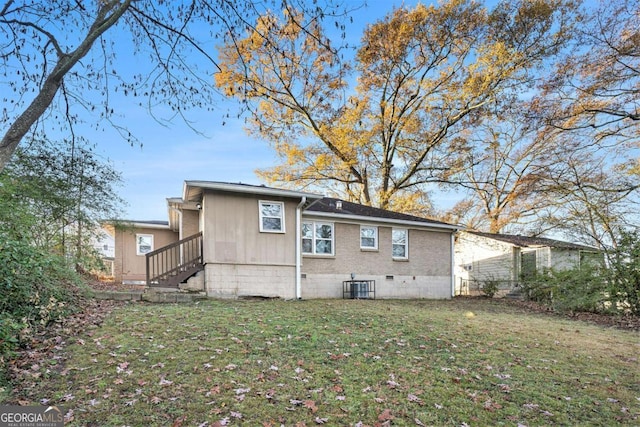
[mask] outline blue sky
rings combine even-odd
[[[112,161],[115,169],[122,173],[123,185],[118,188],[118,193],[127,203],[121,217],[133,220],[167,220],[166,198],[181,196],[183,181],[187,179],[238,182],[253,184],[262,184],[253,171],[276,164],[276,156],[267,143],[248,136],[244,131],[242,119],[228,119],[223,127],[221,116],[226,110],[237,111],[237,104],[231,101],[218,104],[218,112],[191,111],[187,115],[201,134],[197,134],[178,118],[171,125],[165,126],[154,120],[143,107],[131,106],[131,100],[123,98],[113,102],[118,121],[127,125],[129,129],[141,142],[143,146],[131,146],[112,129],[105,125],[104,131],[89,131],[86,135],[92,143],[96,143],[96,152]],[[354,14],[354,23],[350,25],[348,37],[354,41],[358,41],[366,24],[375,22],[391,11],[394,6],[413,5],[418,1],[369,0],[366,8]]]

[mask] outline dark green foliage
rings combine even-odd
[[[545,274],[540,274],[524,282],[523,287],[526,296],[531,300],[539,302],[549,306],[558,311],[577,311],[640,315],[640,234],[637,230],[632,232],[626,231],[622,232],[614,249],[607,253],[608,262],[606,267],[593,262],[582,265],[580,269],[561,271],[552,271]]]
[[[0,312],[0,367],[3,367],[5,356],[10,355],[14,349],[19,345],[19,337],[20,331],[24,329],[27,326],[25,324],[15,320],[13,316],[9,313]]]
[[[92,152],[90,147],[79,140],[72,144],[63,144],[59,147],[41,141],[30,149],[17,151],[12,161],[0,176],[3,187],[1,196],[10,213],[6,218],[0,213],[0,223],[8,229],[20,228],[21,236],[28,237],[32,244],[60,254],[77,266],[85,267],[87,263],[93,264],[90,240],[99,226],[98,221],[106,217],[115,217],[121,202],[112,188],[120,182],[120,176],[109,164]],[[17,219],[13,212],[17,210],[21,213]]]
[[[616,249],[609,257],[611,266],[610,271],[610,286],[611,303],[636,315],[640,315],[640,232],[637,230],[623,232],[619,241]]]
[[[96,220],[102,215],[112,215],[119,200],[113,193],[112,185],[119,181],[119,176],[113,169],[77,142],[70,145],[63,144],[59,147],[38,144],[36,149],[18,151],[12,162],[0,174],[0,373],[8,356],[37,330],[61,319],[69,313],[78,310],[86,290],[77,271],[89,271],[98,266],[100,261],[90,243],[93,233],[100,227]]]
[[[525,293],[529,299],[549,306],[558,311],[605,312],[611,308],[607,291],[607,272],[601,268],[587,265],[579,269],[552,271],[545,275],[538,275],[534,281],[526,281],[523,286]]]
[[[60,256],[48,253],[42,249],[35,247],[26,239],[17,239],[9,233],[0,232],[0,304],[0,373],[3,369],[6,359],[34,331],[62,318],[69,313],[77,310],[84,288],[77,273],[67,265]]]
[[[498,291],[499,289],[500,282],[499,280],[491,279],[485,279],[482,283],[482,291],[487,297],[492,298],[493,298]]]

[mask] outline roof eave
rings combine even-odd
[[[296,198],[319,199],[324,198],[320,194],[281,189],[240,184],[224,183],[205,181],[184,181],[183,200],[188,201],[199,201],[201,197],[203,190],[209,190],[225,192],[260,195],[276,197]]]
[[[340,214],[327,212],[311,211],[308,210],[303,212],[302,216],[309,216],[325,218],[341,219],[352,220],[358,222],[369,222],[401,225],[414,227],[444,230],[451,232],[458,231],[462,227],[449,224],[433,223],[405,220],[366,216],[349,214]]]
[[[137,228],[159,229],[169,230],[170,226],[167,224],[158,224],[142,222],[130,221],[123,221],[126,225]]]

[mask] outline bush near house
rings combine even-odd
[[[484,295],[490,298],[493,298],[499,290],[500,288],[500,280],[490,278],[482,281],[482,287],[481,289]]]
[[[523,289],[528,299],[547,305],[558,311],[578,311],[599,313],[640,315],[640,232],[627,232],[622,234],[616,249],[607,254],[609,267],[589,265],[583,265],[582,268],[564,271],[549,271],[548,274],[537,275],[534,280],[524,281]]]
[[[617,247],[612,256],[609,257],[611,266],[609,282],[611,285],[609,290],[611,297],[611,301],[615,306],[620,307],[636,315],[640,315],[640,231],[636,230],[631,232],[623,232]]]
[[[113,185],[119,183],[119,174],[107,163],[93,152],[90,145],[79,138],[72,141],[35,141],[27,148],[17,150],[11,161],[0,173],[0,382],[3,376],[6,361],[18,346],[32,343],[30,337],[37,331],[79,309],[85,289],[79,272],[90,271],[99,267],[99,263],[90,243],[93,231],[98,227],[96,219],[103,215],[111,215],[120,199],[114,195]]]
[[[560,271],[551,271],[545,275],[540,275],[534,280],[523,282],[523,289],[526,296],[529,300],[544,304],[560,312],[576,311],[596,313],[610,312],[611,305],[607,293],[607,277],[603,270],[591,267]]]

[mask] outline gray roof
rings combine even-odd
[[[597,251],[597,249],[589,246],[553,239],[541,237],[530,237],[526,236],[502,234],[478,232],[476,231],[468,231],[469,233],[480,236],[502,241],[521,247],[549,247],[563,249],[569,249],[584,250]]]
[[[421,217],[387,210],[359,204],[334,198],[325,197],[313,203],[305,209],[305,213],[314,214],[312,213],[325,214],[343,218],[351,216],[359,219],[382,220],[386,222],[390,222],[430,226],[438,228],[459,229],[459,226]]]

